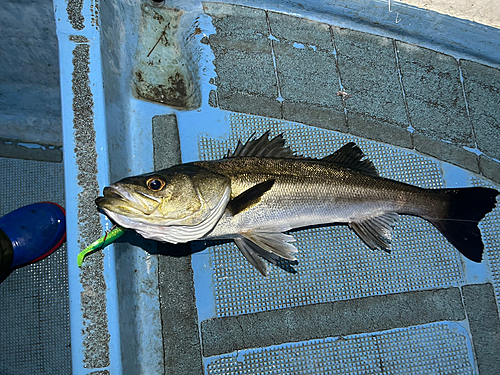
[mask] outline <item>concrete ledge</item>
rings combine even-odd
[[[499,135],[500,129],[500,70],[496,69],[474,62],[461,59],[460,64],[462,69],[464,80],[464,91],[467,99],[470,116],[472,122],[477,143],[478,149],[494,159],[500,159]]]
[[[254,95],[247,93],[218,90],[217,93],[218,104],[220,109],[245,113],[281,119],[282,118],[281,107],[281,103],[274,99],[264,96]]]
[[[495,165],[500,158],[500,148],[496,142],[500,135],[500,70],[471,61],[456,58],[447,54],[392,38],[349,29],[290,15],[241,6],[215,3],[205,3],[205,11],[212,16],[216,32],[209,39],[215,58],[217,94],[210,95],[210,105],[226,110],[288,120],[337,131],[418,151],[483,175],[495,182],[500,182],[499,166]],[[335,94],[342,89],[353,97],[343,100]],[[480,166],[479,156],[462,147],[476,148],[483,153]]]
[[[331,107],[342,111],[342,100],[336,94],[340,89],[338,78],[336,71],[336,64],[334,54],[329,52],[320,50],[313,51],[313,49],[296,43],[296,47],[284,42],[274,42],[273,47],[276,58],[276,68],[279,84],[281,94],[284,100],[295,102],[308,103],[319,106]]]
[[[283,104],[283,118],[289,121],[293,121],[326,129],[343,132],[347,132],[347,127],[344,112],[331,108],[317,106],[307,103],[298,103],[285,101]]]
[[[500,368],[500,332],[500,322],[494,290],[492,285],[488,283],[479,285],[468,285],[463,287],[464,303],[470,326],[476,359],[480,375],[498,375]]]
[[[203,2],[203,10],[213,18],[213,23],[218,33],[210,35],[210,44],[224,44],[229,43],[233,45],[248,46],[248,48],[237,48],[243,50],[259,49],[263,45],[265,49],[269,44],[269,40],[267,39],[268,27],[265,11],[261,9],[222,3]]]
[[[480,173],[478,155],[468,151],[461,147],[454,144],[445,142],[426,136],[415,131],[413,134],[414,145],[416,150],[420,152],[434,157],[440,160],[454,164],[467,169],[473,172]]]
[[[418,131],[426,136],[451,142],[459,146],[475,147],[475,142],[471,124],[469,120],[461,80],[460,71],[457,60],[451,56],[421,47],[397,41],[396,43],[405,95],[409,110],[412,126]]]
[[[271,46],[269,45],[267,52],[239,50],[218,46],[214,48],[217,54],[218,58],[214,63],[217,74],[218,75],[214,82],[221,91],[237,91],[247,93],[253,95],[262,95],[274,99],[278,98],[275,70],[271,53]]]
[[[280,42],[286,41],[291,44],[296,43],[303,44],[306,48],[311,45],[326,51],[333,51],[333,44],[329,32],[329,24],[321,23],[305,18],[292,16],[284,13],[268,12],[268,17],[272,35]]]
[[[481,174],[490,179],[497,182],[500,180],[500,163],[497,162],[491,159],[484,155],[480,155],[479,158],[479,166]]]
[[[411,149],[413,146],[411,133],[405,129],[393,124],[370,118],[369,117],[353,113],[348,113],[348,121],[349,133],[358,136],[381,142]]]
[[[460,290],[456,288],[404,293],[305,306],[245,315],[212,319],[201,322],[203,354],[206,357],[254,347],[264,347],[289,342],[295,342],[318,338],[342,336],[353,334],[374,332],[399,327],[406,327],[440,321],[460,321],[465,319]]]
[[[0,139],[0,157],[13,158],[17,159],[55,162],[59,163],[62,162],[62,149],[60,146],[40,145],[33,145],[35,148],[24,146],[25,143],[21,141],[11,141]]]
[[[351,113],[374,118],[393,124],[405,129],[410,125],[400,80],[394,41],[388,38],[332,26],[332,33],[337,51],[338,65],[342,84],[345,91],[353,96],[345,101],[349,117]]]

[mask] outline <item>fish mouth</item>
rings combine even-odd
[[[125,189],[112,186],[110,186],[104,188],[103,193],[104,198],[114,198],[129,201],[133,199],[132,196],[129,191]]]
[[[100,198],[119,199],[126,200],[125,196],[126,195],[122,193],[117,189],[113,187],[105,187],[103,191],[103,197],[98,197]],[[131,195],[129,194],[128,194],[129,196]]]
[[[130,210],[137,211],[143,214],[150,215],[158,208],[160,201],[155,198],[137,191],[131,191],[124,186],[112,186],[114,185],[104,188],[102,197],[98,197],[95,201],[96,205],[101,209],[105,211],[112,211],[117,213],[121,213],[121,211],[125,211],[130,212]]]

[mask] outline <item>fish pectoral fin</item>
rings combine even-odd
[[[381,249],[390,252],[391,250],[392,227],[400,216],[396,213],[386,213],[379,216],[356,222],[349,223],[349,225],[364,242],[372,249]]]
[[[294,237],[280,232],[266,230],[264,229],[258,229],[241,233],[241,235],[259,247],[267,252],[272,253],[282,258],[292,261],[297,260],[294,254],[298,252],[295,246],[289,243],[295,241]]]
[[[260,183],[243,192],[237,196],[228,203],[227,207],[231,214],[234,216],[242,212],[260,202],[263,195],[264,194],[271,189],[275,182],[275,179],[271,179]]]

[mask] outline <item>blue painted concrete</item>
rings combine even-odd
[[[212,63],[213,56],[208,45],[196,51],[203,104],[199,109],[187,112],[136,99],[131,94],[130,82],[140,17],[140,7],[132,2],[113,1],[100,3],[100,12],[96,13],[95,3],[89,0],[83,1],[84,30],[77,30],[68,15],[66,1],[54,0],[60,56],[64,154],[66,185],[66,206],[68,214],[68,241],[72,334],[73,368],[75,374],[85,374],[97,370],[107,370],[113,373],[157,373],[163,362],[158,296],[154,289],[155,281],[156,258],[147,256],[139,247],[123,246],[119,249],[127,254],[116,254],[117,246],[111,246],[104,250],[104,274],[107,287],[105,309],[110,337],[109,350],[110,365],[103,368],[84,368],[89,349],[84,346],[82,333],[85,308],[81,303],[82,284],[75,259],[80,247],[82,228],[77,216],[79,200],[78,195],[86,188],[78,183],[77,176],[78,167],[74,150],[78,146],[74,138],[72,76],[74,64],[72,52],[77,43],[69,40],[71,35],[87,38],[82,43],[90,46],[91,59],[89,65],[94,108],[93,126],[96,133],[95,146],[97,153],[98,184],[101,189],[117,179],[151,170],[153,158],[151,124],[152,114],[157,115],[175,113],[179,122],[182,158],[183,162],[200,159],[198,144],[200,134],[225,140],[230,132],[226,113],[208,105],[209,92],[215,87],[209,82],[215,75]],[[499,35],[499,30],[410,7],[394,3],[390,13],[387,3],[378,1],[336,2],[334,6],[325,1],[311,1],[305,6],[293,1],[240,1],[235,3],[250,6],[265,5],[267,9],[293,14],[298,14],[345,27],[397,38],[401,40],[439,49],[456,57],[471,56],[494,65],[500,63],[500,51],[493,46]],[[209,297],[213,286],[208,282],[203,289],[197,289],[197,299],[204,307],[199,310],[199,321],[212,317],[216,307]],[[202,12],[200,1],[181,2],[173,1],[169,5],[181,5],[197,16],[201,29],[208,33],[213,32],[210,18]],[[207,280],[207,252],[194,255],[192,260],[195,276]],[[132,309],[135,316],[129,320],[131,325],[122,325],[124,314],[130,314]],[[131,296],[120,295],[120,290],[135,290]],[[471,270],[470,277],[477,281],[478,269]],[[120,268],[125,267],[130,278],[124,278]],[[149,283],[154,286],[141,294],[144,286]],[[103,230],[110,224],[103,219],[101,223]],[[133,359],[135,363],[130,367],[122,365]],[[123,345],[132,340],[134,345]],[[128,271],[138,269],[135,275]],[[121,304],[124,299],[128,301],[125,306]]]

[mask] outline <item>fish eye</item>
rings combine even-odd
[[[147,182],[147,188],[153,191],[160,191],[164,187],[166,183],[162,180],[158,178],[150,178]]]

